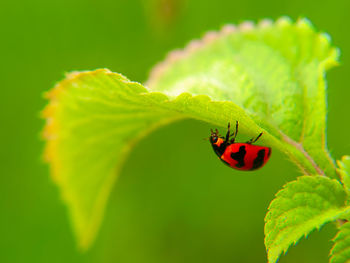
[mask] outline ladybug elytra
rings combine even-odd
[[[253,138],[245,143],[236,143],[235,141],[238,131],[238,120],[236,123],[236,132],[230,134],[230,123],[228,123],[228,130],[225,137],[219,135],[217,128],[215,131],[211,130],[210,142],[212,146],[214,151],[217,155],[221,161],[222,161],[227,165],[235,169],[249,171],[255,170],[264,166],[269,159],[271,152],[271,148],[263,146],[253,145],[262,135],[264,133],[260,133],[255,139]]]

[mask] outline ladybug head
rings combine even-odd
[[[219,138],[219,134],[217,129],[216,128],[215,133],[211,128],[211,134],[209,138],[211,143],[212,144],[218,143],[217,142]]]
[[[218,130],[216,129],[215,131],[211,130],[211,134],[209,138],[211,144],[215,152],[219,157],[222,155],[226,148],[226,144],[223,137],[220,136]]]

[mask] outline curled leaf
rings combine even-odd
[[[192,42],[182,51],[172,52],[164,62],[160,64],[152,71],[147,88],[120,75],[104,69],[87,72],[75,72],[70,74],[48,94],[49,103],[44,112],[47,122],[44,134],[47,141],[46,155],[51,167],[53,178],[57,183],[68,206],[76,235],[82,248],[88,248],[97,233],[109,195],[125,159],[135,143],[150,132],[158,127],[179,119],[192,118],[210,123],[215,127],[226,127],[228,122],[240,121],[240,131],[252,137],[263,130],[264,134],[260,142],[265,145],[281,151],[291,158],[306,174],[320,174],[335,177],[335,166],[327,151],[325,139],[325,119],[326,115],[324,74],[326,69],[336,64],[337,52],[330,44],[326,36],[315,31],[305,19],[294,23],[283,17],[275,23],[265,20],[258,24],[244,23],[237,27],[231,25],[225,27],[219,32],[212,32],[204,36],[202,40]]]

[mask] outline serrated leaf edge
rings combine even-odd
[[[265,217],[265,226],[264,230],[265,234],[265,239],[264,241],[268,258],[268,262],[270,263],[274,263],[278,261],[281,256],[286,254],[290,247],[295,246],[301,239],[306,238],[315,230],[320,230],[325,224],[338,220],[342,220],[348,217],[348,215],[350,212],[350,206],[346,206],[344,203],[344,207],[339,210],[337,209],[333,212],[337,212],[334,216],[323,223],[317,226],[312,230],[308,233],[306,233],[292,243],[279,254],[277,258],[273,261],[270,260],[269,255],[269,249],[266,244],[266,225],[268,218],[270,214],[270,210],[276,201],[278,197],[284,197],[280,195],[285,191],[287,187],[305,178],[302,177],[304,176],[298,176],[297,180],[289,182],[283,186],[283,188],[281,189],[275,194],[275,198],[271,201],[269,206],[268,208],[268,212]],[[329,178],[330,181],[336,182],[341,186],[342,186],[340,182],[338,180]],[[347,192],[342,188],[344,191],[346,196],[347,196]],[[282,216],[285,212],[278,216],[278,217]],[[321,176],[319,175],[313,175],[316,176]],[[291,210],[286,211],[287,212]]]
[[[337,243],[338,242],[343,240],[347,237],[340,238],[340,235],[343,234],[344,234],[343,229],[344,226],[346,225],[347,228],[346,231],[349,235],[348,237],[350,240],[350,222],[346,222],[341,225],[340,224],[339,230],[332,240],[333,244],[334,243],[331,249],[329,254],[330,260],[331,263],[333,259],[336,255],[337,255],[346,250],[350,250],[350,246],[341,250],[334,254],[333,252],[336,247]],[[350,262],[350,258],[346,261],[346,262]]]
[[[137,84],[144,88],[144,95],[150,95],[149,91],[138,82],[131,81],[121,74],[112,72],[107,69],[98,69],[94,71],[76,71],[66,74],[66,78],[56,84],[55,87],[45,94],[45,96],[49,101],[48,105],[44,108],[40,116],[46,120],[46,122],[42,133],[42,137],[46,142],[43,159],[50,164],[50,174],[53,181],[58,185],[63,185],[62,178],[59,176],[60,172],[59,162],[55,160],[55,154],[57,148],[56,133],[59,128],[58,124],[54,118],[61,94],[66,92],[68,84],[72,82],[81,80],[86,77],[90,77],[101,73],[116,76],[121,81],[126,84]],[[121,153],[122,159],[117,160],[120,164],[113,174],[109,176],[107,186],[97,197],[93,209],[95,216],[89,223],[83,237],[78,234],[74,225],[73,226],[79,248],[84,251],[88,248],[97,235],[98,227],[100,224],[104,215],[105,205],[109,197],[112,188],[115,184],[117,177],[113,175],[120,173],[118,172],[122,167],[122,165],[128,157],[134,145],[144,137],[161,126],[163,126],[178,120],[184,119],[184,116],[179,115],[178,117],[166,119],[165,121],[161,121],[151,127],[136,137],[121,149],[122,155]],[[80,203],[76,200],[75,196],[66,191],[64,187],[60,187],[61,191],[61,197],[65,202],[66,204],[75,203]],[[70,216],[73,218],[74,211],[70,210]],[[159,92],[152,92],[153,95]],[[68,205],[69,210],[72,206]]]

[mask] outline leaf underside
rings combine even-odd
[[[259,132],[264,131],[261,144],[280,150],[292,159],[306,174],[319,174],[335,177],[335,166],[327,151],[325,141],[325,120],[326,116],[324,71],[336,64],[337,52],[330,44],[326,35],[317,33],[306,20],[299,20],[296,24],[284,18],[275,23],[265,20],[258,24],[244,23],[238,27],[226,26],[219,32],[210,32],[201,40],[193,41],[183,50],[170,53],[165,61],[155,67],[147,83],[148,89],[138,83],[130,81],[122,75],[103,69],[87,72],[72,72],[48,94],[49,104],[43,112],[47,122],[44,134],[47,141],[46,156],[50,164],[53,177],[57,183],[68,206],[75,233],[81,247],[86,249],[91,245],[100,225],[109,194],[117,178],[122,165],[135,143],[156,128],[179,119],[192,118],[210,123],[215,127],[226,127],[228,122],[239,121],[241,132],[253,137]]]
[[[285,254],[290,246],[297,243],[301,238],[311,233],[314,229],[318,229],[324,224],[343,217],[349,210],[345,206],[346,194],[340,183],[336,180],[320,176],[300,176],[298,180],[286,184],[284,188],[276,194],[276,198],[271,203],[265,219],[265,243],[268,253],[268,263],[275,263],[283,252]]]

